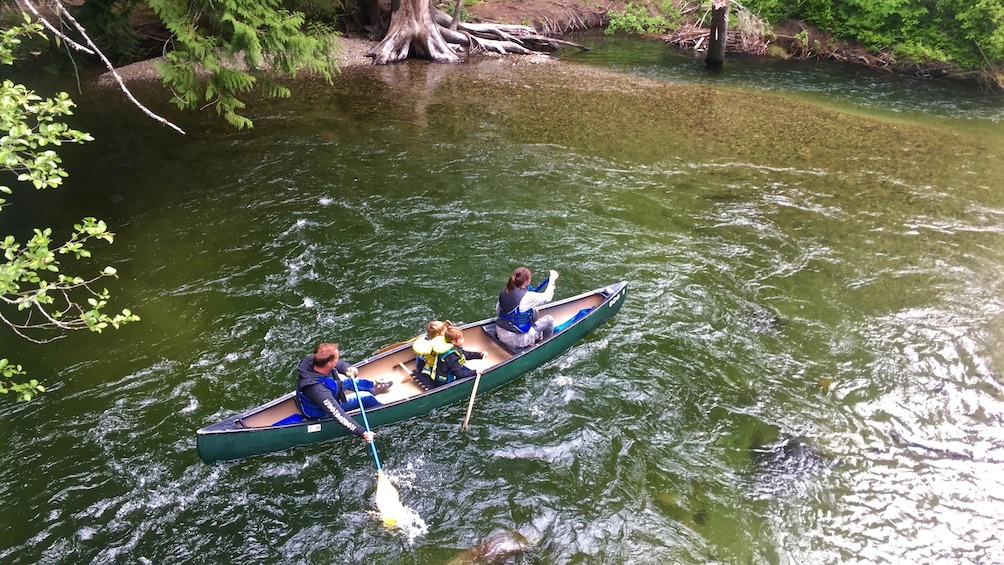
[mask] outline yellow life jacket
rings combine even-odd
[[[446,341],[445,336],[438,336],[430,340],[426,336],[422,336],[413,343],[413,350],[416,354],[424,359],[425,363],[422,373],[434,378],[440,354],[444,353],[450,350],[454,346]]]

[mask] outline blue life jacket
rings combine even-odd
[[[532,309],[526,312],[519,310],[519,304],[521,300],[526,293],[528,289],[520,288],[516,288],[512,292],[507,294],[504,289],[499,296],[499,315],[496,323],[498,327],[502,328],[515,333],[525,333],[529,331],[534,321],[536,321],[536,311]]]
[[[499,316],[496,322],[496,326],[516,333],[527,333],[538,318],[538,314],[535,309],[525,312],[518,310],[519,303],[527,291],[538,292],[549,284],[549,277],[547,277],[535,287],[521,288],[514,289],[512,293],[507,294],[504,289],[499,296]]]
[[[331,416],[326,410],[312,402],[298,388],[297,393],[297,399],[304,414],[309,418],[317,419]],[[343,389],[338,382],[328,376],[323,378],[318,379],[316,384],[327,387],[333,392],[337,402],[342,403],[346,401],[346,396]]]

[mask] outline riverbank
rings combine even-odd
[[[355,35],[339,37],[339,46],[335,58],[339,69],[346,69],[367,66],[372,66],[372,59],[366,55],[377,43],[361,36]],[[165,59],[159,57],[138,62],[116,68],[116,72],[125,82],[142,81],[159,81],[161,77],[154,64]],[[542,62],[555,61],[557,60],[544,54],[526,55],[500,55],[493,53],[480,53],[478,57],[509,57],[519,61]],[[115,85],[115,79],[109,71],[100,75],[97,83],[101,86],[110,86]]]
[[[735,7],[739,25],[729,29],[726,52],[784,59],[809,60],[830,60],[885,71],[936,79],[942,78],[981,81],[1004,89],[1004,75],[962,70],[952,62],[909,63],[897,61],[891,52],[872,51],[852,41],[835,37],[802,20],[787,20],[768,23],[744,8]],[[578,30],[605,27],[611,22],[611,15],[624,10],[625,2],[613,2],[605,5],[582,3],[565,3],[548,0],[484,0],[466,9],[469,17],[477,21],[529,25],[546,34],[559,35]],[[707,47],[710,31],[706,19],[695,9],[688,12],[690,21],[667,33],[648,35],[652,40],[666,42],[670,47],[686,51],[703,51]]]
[[[835,38],[802,21],[785,21],[772,26],[760,36],[730,29],[727,52],[781,58],[805,60],[831,60],[891,72],[899,72],[928,78],[983,79],[976,73],[961,73],[954,65],[946,63],[906,66],[896,63],[892,54],[871,52],[852,42]],[[545,35],[560,37],[574,31],[604,27],[610,23],[610,14],[624,8],[621,2],[604,6],[581,3],[561,3],[548,0],[485,0],[465,8],[465,18],[469,22],[526,25]],[[687,23],[669,34],[650,34],[650,40],[665,42],[668,49],[699,52],[707,43],[708,29]],[[378,43],[358,34],[348,34],[340,39],[340,49],[336,57],[338,68],[372,65],[373,60],[365,55]],[[117,71],[123,80],[159,80],[159,75],[152,65],[158,58],[120,67]],[[98,82],[106,84],[115,83],[107,72]],[[546,55],[529,56],[538,60],[548,60]],[[489,52],[477,56],[498,56]],[[528,56],[506,55],[510,57],[524,58]]]

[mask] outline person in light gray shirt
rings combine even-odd
[[[500,342],[513,349],[520,349],[534,345],[550,337],[554,331],[554,320],[549,314],[539,318],[537,308],[551,301],[553,297],[558,273],[554,270],[550,270],[550,276],[537,287],[532,289],[529,287],[532,277],[532,272],[525,265],[517,268],[509,278],[504,289],[500,292],[496,310],[497,318],[496,323],[497,335]]]

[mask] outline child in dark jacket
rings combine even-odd
[[[464,338],[462,329],[455,326],[448,326],[445,331],[444,336],[451,347],[440,355],[436,365],[435,386],[440,386],[454,381],[454,380],[472,377],[478,374],[479,370],[475,370],[465,366],[467,359],[481,359],[485,357],[485,352],[467,350],[463,349]]]

